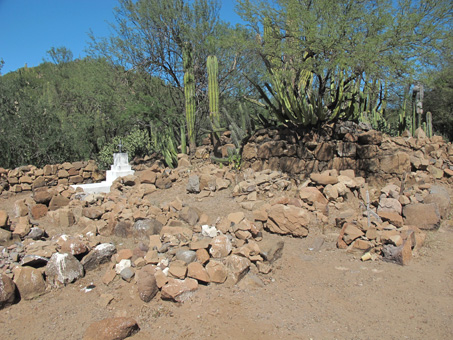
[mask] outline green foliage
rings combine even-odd
[[[264,1],[238,0],[239,13],[255,31],[257,38],[249,51],[262,61],[268,75],[261,77],[245,74],[260,95],[260,103],[269,109],[282,122],[290,121],[300,125],[312,125],[340,119],[358,119],[364,111],[375,125],[383,119],[384,107],[379,112],[375,106],[375,91],[369,92],[366,86],[373,86],[379,82],[386,84],[384,94],[388,91],[387,86],[399,86],[403,83],[412,82],[420,66],[432,63],[428,55],[434,56],[448,40],[450,28],[449,22],[452,11],[452,2],[442,1],[425,3],[406,0],[397,2],[389,0],[375,1],[286,0]],[[380,105],[384,106],[383,98],[379,98]]]
[[[432,113],[432,118],[433,134],[435,133],[443,136],[448,140],[453,141],[453,65],[452,58],[450,53],[446,63],[436,71],[430,72],[431,79],[428,83],[424,101],[424,108],[428,111]]]
[[[87,58],[59,64],[44,63],[34,68],[23,68],[0,77],[0,146],[3,150],[0,154],[0,166],[11,168],[26,164],[42,165],[97,158],[98,153],[117,136],[125,136],[137,129],[151,134],[151,130],[155,129],[157,135],[169,127],[175,130],[171,133],[177,138],[180,128],[179,108],[175,106],[173,100],[179,100],[179,92],[174,90],[159,79],[139,72],[127,72],[121,67],[113,66],[104,59]]]
[[[150,138],[148,132],[144,130],[135,129],[125,136],[116,136],[108,143],[103,146],[98,154],[97,159],[98,164],[101,168],[106,169],[110,167],[113,163],[113,153],[119,152],[119,144],[122,143],[122,152],[127,152],[130,160],[137,156],[143,156],[150,153],[152,149]]]

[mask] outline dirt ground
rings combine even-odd
[[[136,319],[142,330],[130,339],[264,339],[453,339],[453,223],[445,223],[438,231],[428,232],[426,244],[408,267],[380,261],[360,262],[360,254],[349,254],[335,246],[339,230],[334,228],[311,229],[308,237],[304,239],[267,235],[263,237],[281,237],[285,243],[282,257],[275,262],[273,272],[262,277],[264,286],[245,279],[236,286],[214,285],[201,286],[189,300],[181,304],[161,300],[160,293],[148,304],[140,300],[135,285],[117,278],[107,287],[101,279],[109,264],[105,264],[76,282],[63,288],[53,290],[34,300],[24,301],[0,311],[0,339],[10,340],[37,339],[80,339],[91,322],[114,316],[130,316]],[[231,197],[231,191],[225,190],[199,202],[195,195],[186,195],[183,184],[167,190],[156,192],[152,198],[156,204],[171,200],[177,195],[186,203],[208,214],[214,223],[215,218],[241,209]],[[23,194],[6,199],[0,198],[0,208],[12,212],[14,201],[27,195]],[[138,240],[113,239],[119,249],[136,245]],[[62,232],[43,219],[42,226],[49,234]],[[325,241],[318,252],[311,250],[314,241],[320,238]],[[89,285],[96,286],[91,291],[84,290]]]

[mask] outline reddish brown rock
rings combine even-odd
[[[7,276],[3,274],[0,274],[0,310],[13,304],[16,300],[17,299],[16,294],[16,286],[14,282]]]
[[[173,279],[169,279],[168,283],[163,286],[161,292],[162,299],[172,300],[178,302],[183,302],[190,298],[198,288],[198,284],[197,280],[191,278],[187,278],[183,280]]]
[[[364,233],[352,223],[346,223],[344,227],[344,236],[343,238],[347,245],[348,244],[349,244],[356,239],[364,235]]]
[[[33,206],[32,206],[30,210],[31,216],[34,219],[39,219],[47,215],[48,209],[46,205],[42,204],[37,204]]]
[[[82,215],[88,218],[93,219],[98,219],[103,215],[104,211],[101,207],[90,207],[86,208],[83,208],[82,213]]]
[[[0,210],[0,228],[6,228],[9,224],[9,217],[6,211],[4,210]]]
[[[311,205],[312,205],[316,202],[325,205],[327,205],[328,201],[324,196],[317,188],[313,187],[304,187],[299,189],[299,196],[302,200],[303,201]]]
[[[209,251],[212,257],[216,258],[220,258],[228,256],[231,252],[232,250],[232,246],[231,242],[226,235],[221,235],[214,237],[211,242],[211,247]]]
[[[251,264],[250,260],[244,257],[236,255],[231,255],[225,259],[225,264],[228,270],[228,279],[231,284],[236,284],[246,275],[249,270]]]
[[[208,251],[205,249],[197,249],[196,251],[197,261],[202,264],[204,264],[209,261],[210,257]]]
[[[392,211],[378,211],[378,215],[380,216],[383,221],[387,221],[397,227],[402,227],[403,225],[403,219],[401,215],[396,212]]]
[[[137,271],[135,276],[137,281],[137,286],[140,299],[145,302],[149,302],[157,293],[159,289],[157,285],[156,279],[154,274],[155,270],[152,266],[144,266],[141,270]]]
[[[188,265],[188,269],[187,276],[189,277],[205,283],[209,283],[210,279],[208,274],[206,270],[201,263],[195,262],[193,262]]]
[[[308,235],[308,227],[310,220],[310,215],[308,211],[304,209],[293,206],[288,206],[280,204],[276,204],[270,208],[269,213],[268,211],[269,218],[266,224],[266,228],[271,232],[285,235],[289,234],[298,237],[304,237]]]
[[[184,261],[180,260],[174,260],[176,261],[172,261],[169,266],[169,273],[174,277],[179,279],[183,279],[186,277],[187,269],[187,265]]]
[[[17,235],[21,237],[24,237],[30,232],[31,226],[29,222],[29,218],[26,216],[22,216],[24,217],[19,217],[19,219],[15,226],[13,233],[15,235]]]
[[[235,224],[239,224],[245,217],[244,213],[242,212],[236,212],[234,213],[230,213],[227,217],[227,219],[231,222]]]
[[[157,177],[157,176],[156,172],[150,170],[146,170],[139,173],[138,178],[140,179],[141,183],[150,184],[155,184]]]
[[[333,176],[326,174],[322,173],[322,174],[317,173],[313,173],[310,175],[310,179],[314,182],[321,185],[326,185],[330,184],[333,185],[337,183],[338,183],[338,178],[337,176]]]
[[[407,225],[412,225],[425,230],[437,229],[440,225],[440,214],[437,205],[433,203],[428,204],[419,203],[415,204],[411,204],[404,206],[403,210],[403,214],[405,218],[403,222]]]
[[[88,249],[84,242],[76,238],[72,237],[61,237],[63,238],[59,239],[57,243],[60,245],[60,253],[68,253],[72,255],[79,255],[87,253]]]
[[[136,321],[129,317],[114,317],[95,322],[90,325],[85,332],[83,340],[121,340],[131,336],[139,331],[140,329]]]
[[[36,203],[45,204],[47,205],[49,203],[53,196],[49,191],[40,189],[39,191],[37,190],[34,192],[33,197]]]
[[[56,210],[60,208],[68,205],[70,200],[61,195],[55,195],[57,196],[53,196],[49,204],[49,210],[54,211],[52,210]]]
[[[228,273],[227,269],[224,264],[218,261],[212,260],[211,259],[205,268],[210,278],[211,282],[218,283],[222,283],[226,280]]]
[[[37,269],[30,267],[19,267],[14,270],[14,280],[20,294],[20,297],[25,300],[29,300],[39,296],[45,293],[46,285],[41,272]]]

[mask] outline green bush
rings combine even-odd
[[[122,152],[127,152],[129,156],[129,160],[137,156],[144,156],[152,151],[152,146],[148,132],[146,130],[134,129],[127,135],[123,137],[119,136],[114,137],[112,141],[102,147],[97,157],[97,161],[100,168],[105,169],[109,167],[113,162],[113,153],[119,152],[119,144],[122,143]]]

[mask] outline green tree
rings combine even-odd
[[[91,33],[91,41],[89,49],[94,56],[102,56],[116,64],[122,65],[126,69],[144,73],[161,78],[166,84],[178,90],[181,94],[172,98],[176,109],[180,111],[180,117],[177,121],[163,122],[173,129],[173,134],[177,135],[181,132],[180,125],[184,124],[183,113],[185,108],[184,93],[184,50],[187,46],[191,46],[192,56],[192,70],[195,88],[195,136],[200,136],[200,126],[207,121],[209,113],[208,107],[206,62],[208,55],[217,55],[219,60],[219,85],[221,94],[230,90],[233,74],[236,69],[238,56],[231,37],[231,33],[234,29],[219,20],[220,3],[216,0],[195,0],[191,1],[179,0],[141,0],[137,1],[125,0],[120,0],[115,12],[115,22],[112,26],[114,33],[110,37],[96,38]],[[189,127],[184,131],[192,131]],[[192,124],[189,118],[188,125]]]
[[[303,125],[310,125],[343,118],[357,118],[368,97],[379,98],[375,110],[382,106],[384,84],[413,82],[420,68],[429,64],[451,36],[451,25],[452,3],[448,1],[414,1],[368,0],[362,1],[342,0],[338,1],[322,0],[291,0],[261,1],[239,0],[238,11],[242,18],[249,22],[257,37],[250,49],[263,63],[267,74],[260,79],[249,77],[260,94],[262,104],[271,109],[280,120],[290,120]]]
[[[56,48],[55,47],[51,47],[51,49],[47,51],[47,55],[50,59],[50,61],[56,64],[65,63],[69,62],[73,60],[73,54],[71,50],[63,46]]]
[[[435,73],[431,87],[426,91],[425,96],[424,108],[426,112],[432,112],[432,123],[434,132],[442,135],[452,142],[453,140],[453,66],[451,64],[444,67]]]

